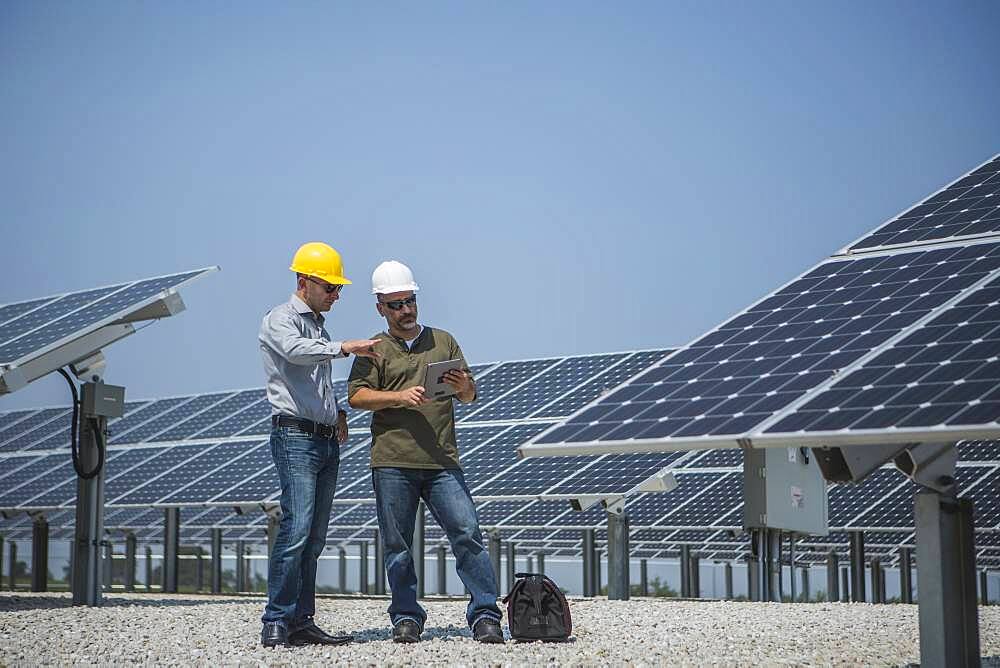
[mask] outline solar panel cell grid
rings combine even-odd
[[[0,450],[5,451],[12,451],[17,448],[7,446],[15,439],[21,437],[32,440],[31,434],[39,427],[48,423],[59,416],[69,414],[68,408],[55,408],[38,411],[29,417],[14,422],[0,432]]]
[[[245,408],[250,404],[260,399],[260,393],[257,389],[240,392],[201,412],[194,415],[159,435],[158,440],[181,440],[193,437],[195,434]]]
[[[109,424],[110,445],[139,442],[129,437],[129,432],[144,423],[151,420],[157,416],[170,411],[182,403],[189,401],[193,397],[178,397],[158,400],[133,411],[127,412],[121,419]]]
[[[924,316],[1000,266],[1000,243],[976,245],[973,250],[949,248],[826,262],[666,360],[541,438],[538,443],[584,442],[674,438],[708,435],[742,435]]]
[[[266,399],[261,398],[238,412],[216,424],[206,428],[194,434],[194,438],[224,438],[233,436],[252,426],[263,422],[269,419],[271,414],[271,408]]]
[[[134,443],[166,440],[162,435],[171,428],[195,414],[210,407],[226,398],[229,393],[214,393],[216,394],[198,395],[133,429],[111,442],[125,442]]]
[[[463,420],[470,414],[480,409],[490,402],[546,369],[558,363],[558,359],[551,360],[533,360],[513,362],[506,362],[495,368],[482,378],[476,380],[477,392],[477,400],[471,404],[455,403],[455,411],[456,419]]]

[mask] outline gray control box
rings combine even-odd
[[[81,407],[84,415],[110,417],[122,417],[124,413],[125,397],[125,387],[110,385],[99,382],[89,382],[83,384],[81,390]]]
[[[827,484],[816,461],[808,448],[783,447],[748,450],[744,451],[744,527],[748,529],[767,528],[807,534],[828,534],[828,507]]]

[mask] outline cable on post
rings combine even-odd
[[[69,385],[72,396],[72,404],[73,412],[71,426],[71,451],[74,468],[79,477],[86,480],[92,479],[100,473],[105,462],[105,451],[106,447],[98,418],[92,417],[87,421],[92,431],[97,445],[98,457],[97,463],[91,471],[84,471],[80,460],[78,430],[80,403],[77,387],[70,376],[63,368],[56,369],[66,380]]]

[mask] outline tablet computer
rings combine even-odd
[[[444,381],[443,377],[449,370],[462,370],[466,365],[463,359],[454,359],[446,361],[429,363],[426,370],[424,382],[425,394],[426,397],[433,400],[445,398],[456,394],[455,387]]]

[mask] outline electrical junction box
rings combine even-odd
[[[81,407],[85,416],[122,417],[124,413],[125,395],[125,387],[110,385],[98,382],[83,383],[81,390]]]
[[[828,533],[828,507],[827,484],[818,465],[809,448],[783,447],[744,450],[744,529],[774,529],[805,534],[817,534],[824,535]]]

